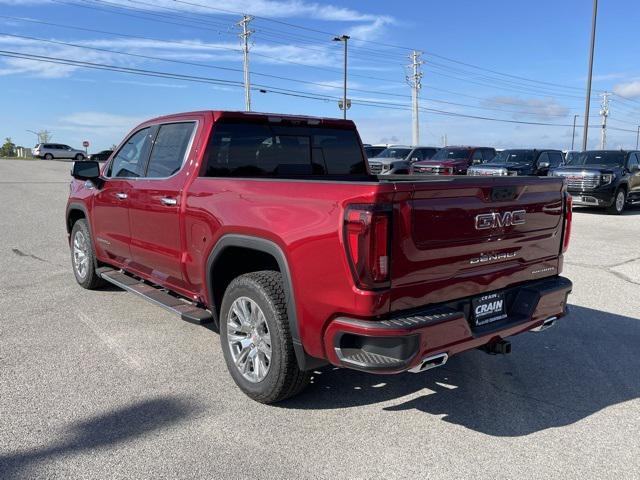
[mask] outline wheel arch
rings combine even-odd
[[[72,230],[73,226],[79,219],[84,218],[89,225],[91,231],[92,231],[91,227],[88,213],[86,207],[81,203],[74,202],[68,205],[66,211],[66,225],[67,233],[70,234]]]
[[[272,269],[277,266],[277,270],[281,272],[287,307],[287,313],[294,349],[299,367],[303,370],[309,370],[327,362],[310,356],[305,351],[300,339],[295,298],[290,270],[286,256],[283,251],[275,242],[262,238],[239,234],[226,234],[220,238],[212,250],[207,260],[206,267],[206,291],[211,308],[215,310],[220,323],[219,309],[224,291],[232,279],[242,274],[265,269]],[[227,260],[231,254],[233,259],[242,254],[255,255],[260,258],[255,268],[236,268],[234,275],[224,274]],[[215,277],[221,278],[217,287]]]

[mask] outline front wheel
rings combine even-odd
[[[623,188],[619,188],[615,195],[613,204],[609,208],[609,213],[612,214],[619,215],[623,213],[626,203],[626,190]]]
[[[240,389],[251,398],[265,404],[274,403],[295,395],[304,389],[310,379],[310,374],[299,369],[295,355],[288,321],[286,301],[280,272],[272,271],[260,271],[239,276],[231,282],[226,291],[222,302],[220,318],[220,335],[223,353],[230,374]]]
[[[79,219],[72,228],[70,246],[71,250],[72,264],[74,275],[78,284],[87,289],[94,289],[104,284],[104,281],[97,275],[95,265],[96,267],[95,255],[87,221],[84,219]]]
[[[83,154],[79,153],[80,154],[76,154],[75,159],[77,161],[82,161],[86,158],[85,157]]]

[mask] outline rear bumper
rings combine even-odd
[[[435,355],[444,354],[448,356],[496,342],[502,339],[540,327],[548,318],[566,316],[567,295],[571,292],[572,284],[568,279],[558,276],[523,284],[503,290],[505,297],[507,318],[479,327],[471,326],[471,297],[428,307],[424,309],[400,313],[383,320],[367,320],[343,317],[338,317],[331,322],[325,332],[324,339],[328,360],[334,365],[377,373],[397,373],[412,369],[421,363],[422,359]]]

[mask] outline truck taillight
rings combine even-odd
[[[390,226],[391,210],[380,205],[366,204],[350,205],[346,210],[344,226],[344,240],[348,261],[358,287],[365,289],[372,289],[388,287],[390,276],[389,268],[390,264]]]
[[[562,251],[563,253],[567,251],[569,244],[571,235],[572,219],[572,208],[573,200],[571,195],[566,194],[565,205],[565,218],[563,236],[563,242]]]

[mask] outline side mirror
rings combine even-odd
[[[100,167],[98,162],[94,161],[77,161],[73,163],[71,173],[72,177],[79,180],[89,180],[93,181],[97,180],[100,176]]]
[[[539,162],[538,167],[540,169],[548,169],[550,167],[550,163],[546,161],[542,161],[544,162]]]
[[[411,164],[412,163],[419,161],[419,158],[417,157],[412,157],[410,160]]]
[[[482,162],[482,160],[480,159],[473,159],[472,162],[473,165],[481,164]]]

